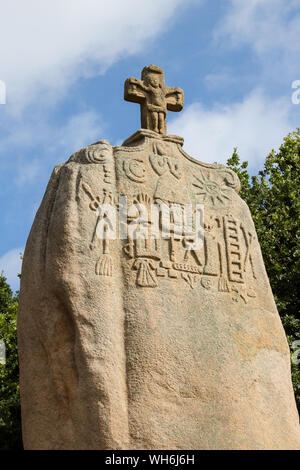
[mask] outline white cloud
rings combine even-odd
[[[230,67],[226,67],[220,68],[218,66],[218,70],[208,73],[204,78],[204,82],[206,87],[211,90],[223,88],[227,89],[235,87],[239,83],[240,79],[233,71]]]
[[[298,79],[297,74],[300,74],[299,55],[300,17],[300,0],[230,0],[230,6],[225,17],[223,17],[215,31],[215,37],[223,42],[229,37],[232,45],[239,46],[245,44],[250,46],[255,54],[255,57],[260,61],[265,78],[274,80],[289,79]]]
[[[148,2],[137,0],[114,0],[110,2],[106,0],[53,0],[49,2],[38,0],[8,0],[1,3],[0,38],[1,78],[6,82],[7,92],[7,103],[20,106],[38,99],[54,99],[62,93],[67,86],[79,77],[102,72],[120,57],[140,51],[159,33],[166,29],[174,15],[178,15],[178,9],[196,0],[152,0]]]
[[[93,111],[83,111],[83,112],[72,115],[64,125],[60,126],[52,124],[38,115],[26,120],[10,120],[9,131],[8,135],[1,140],[1,148],[0,171],[4,171],[10,164],[7,158],[7,154],[13,149],[15,155],[13,160],[14,172],[13,182],[19,186],[34,183],[41,175],[47,165],[52,165],[66,161],[72,153],[89,144],[100,139],[105,128],[101,115]],[[28,160],[28,154],[32,156]]]
[[[81,148],[90,144],[94,141],[100,139],[103,128],[100,115],[93,111],[87,111],[72,116],[67,123],[58,130],[54,144],[54,149],[55,151],[59,150],[65,152],[69,155]]]
[[[56,123],[51,123],[47,118],[47,114],[44,115],[40,113],[30,116],[26,119],[16,120],[12,118],[8,122],[3,119],[0,123],[10,131],[7,134],[1,141],[1,153],[11,147],[26,149],[34,148],[47,145],[48,150],[61,148],[69,150],[76,150],[82,146],[90,143],[90,140],[96,138],[103,129],[104,125],[101,114],[97,113],[92,110],[86,110],[75,114],[71,115],[68,121],[60,126]]]
[[[191,105],[180,115],[172,121],[168,128],[169,133],[184,136],[185,140],[185,149],[192,156],[202,161],[212,163],[216,162],[226,164],[227,159],[232,155],[233,148],[237,146],[241,159],[249,161],[249,167],[255,173],[261,168],[268,153],[274,148],[279,148],[283,138],[293,127],[289,117],[289,113],[291,105],[289,101],[284,99],[270,100],[259,91],[255,91],[242,101],[225,106],[219,104],[209,109],[198,103]]]
[[[13,290],[19,289],[19,279],[17,275],[20,274],[22,262],[20,258],[20,254],[24,253],[24,248],[16,248],[9,251],[3,255],[0,259],[0,272],[4,271],[3,272],[9,284]]]
[[[249,80],[249,86],[253,86],[254,73],[255,71],[256,88],[239,102],[224,106],[218,104],[208,110],[198,103],[187,109],[184,115],[174,122],[176,129],[181,131],[181,135],[185,135],[187,148],[193,153],[200,154],[200,159],[211,162],[216,161],[224,164],[236,145],[239,149],[239,154],[243,160],[248,160],[252,171],[256,173],[258,168],[261,168],[266,156],[272,148],[278,148],[284,136],[300,124],[295,119],[296,113],[291,104],[292,90],[291,85],[294,80],[300,79],[299,45],[300,29],[300,0],[227,0],[228,7],[214,31],[214,37],[219,47],[226,49],[248,47],[252,54],[247,56],[250,62],[247,76],[242,76],[234,71],[234,65],[230,68],[226,67],[205,77],[206,86],[212,89],[221,86],[234,87],[238,80]],[[282,98],[278,97],[278,85]],[[271,94],[277,98],[271,99]]]

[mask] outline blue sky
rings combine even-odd
[[[97,140],[108,139],[115,146],[140,127],[139,106],[123,101],[124,80],[130,76],[139,77],[143,67],[153,63],[163,68],[168,86],[181,86],[185,93],[185,107],[181,113],[168,113],[168,132],[184,136],[186,152],[203,161],[225,163],[234,147],[238,147],[241,158],[249,161],[250,170],[254,175],[261,168],[268,152],[273,148],[277,149],[286,134],[300,126],[300,105],[292,104],[292,83],[300,78],[299,44],[300,30],[300,0],[154,0],[150,2],[113,0],[109,2],[100,0],[26,0],[1,0],[0,35],[0,80],[6,85],[6,104],[0,104],[0,241],[0,266],[13,288],[18,289],[17,273],[20,269],[19,253],[23,252],[29,231],[54,166],[67,160],[74,151]]]

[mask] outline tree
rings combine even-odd
[[[286,137],[278,152],[272,151],[267,157],[262,171],[256,176],[250,177],[247,171],[248,162],[241,163],[236,148],[231,158],[227,162],[228,166],[237,173],[241,181],[241,196],[249,205],[256,228],[270,282],[281,319],[286,332],[291,349],[295,341],[300,341],[300,128]],[[292,363],[292,376],[297,405],[300,412],[300,367]]]
[[[19,373],[17,343],[17,323],[18,295],[14,295],[6,281],[6,278],[0,273],[0,340],[4,343],[6,351],[6,360],[5,364],[0,364],[0,450],[13,450],[22,449],[21,426],[19,386]]]

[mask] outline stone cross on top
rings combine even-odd
[[[125,81],[124,98],[127,101],[139,103],[141,106],[141,126],[142,128],[151,130],[161,134],[166,134],[166,120],[167,110],[178,112],[182,110],[184,103],[184,94],[182,89],[177,87],[166,87],[164,80],[164,73],[162,69],[154,65],[144,67],[142,71],[141,80],[134,78],[129,78]]]

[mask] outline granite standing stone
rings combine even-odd
[[[183,90],[165,86],[162,70],[153,65],[142,70],[142,80],[128,79],[125,84],[125,99],[141,103],[143,126],[120,146],[114,147],[102,140],[78,151],[64,164],[58,165],[54,170],[28,239],[23,261],[18,328],[23,435],[25,449],[300,449],[300,429],[291,380],[289,348],[268,281],[254,225],[247,204],[238,196],[239,182],[236,174],[222,165],[203,163],[185,153],[181,137],[166,134],[166,110],[179,111],[183,105]],[[193,238],[188,232],[178,237],[175,212],[170,219],[170,238],[135,238],[130,230],[123,239],[109,237],[110,225],[104,223],[99,208],[104,205],[120,208],[126,195],[128,203],[150,208],[146,215],[131,213],[123,220],[122,231],[132,224],[149,230],[154,227],[150,209],[153,203],[162,208],[181,208],[187,204],[203,206],[203,242],[201,246],[193,245]],[[165,222],[160,218],[159,231]]]

